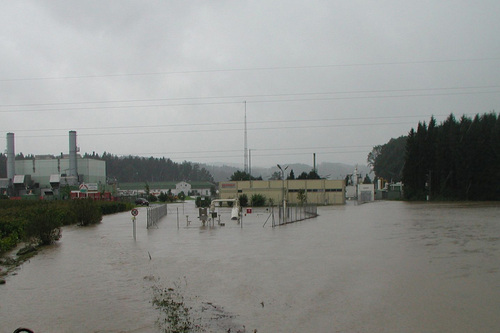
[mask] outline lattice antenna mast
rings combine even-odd
[[[248,154],[247,135],[247,124],[246,105],[246,101],[244,101],[244,172],[247,173],[248,173],[249,170],[248,165]]]

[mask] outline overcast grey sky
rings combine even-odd
[[[373,146],[386,143],[390,138],[404,135],[420,121],[426,121],[434,114],[439,122],[452,112],[456,115],[482,113],[500,109],[500,4],[498,0],[460,1],[211,1],[0,0],[0,147],[6,147],[6,132],[15,132],[16,153],[33,154],[68,153],[68,131],[76,129],[81,152],[164,157],[177,161],[243,163],[245,100],[247,116],[248,138],[252,166],[270,166],[298,162],[312,164],[312,153],[316,153],[318,162],[337,162],[366,164],[366,156]]]

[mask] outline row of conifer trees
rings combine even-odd
[[[432,117],[427,125],[424,121],[419,123],[416,130],[412,128],[408,135],[406,143],[405,159],[402,175],[406,198],[413,200],[423,200],[428,196],[432,199],[457,200],[500,200],[500,118],[496,113],[492,112],[471,118],[463,116],[458,120],[451,114],[441,125],[436,125],[436,120]]]

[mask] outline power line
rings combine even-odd
[[[326,101],[337,100],[370,99],[404,98],[417,97],[450,96],[464,95],[491,94],[500,93],[500,90],[491,90],[487,91],[470,91],[439,93],[413,94],[379,95],[352,96],[332,97],[300,98],[278,99],[267,99],[246,101],[251,104],[294,102]],[[26,109],[4,110],[0,110],[0,113],[40,112],[72,111],[93,110],[125,109],[138,108],[153,108],[168,107],[191,106],[216,105],[222,105],[241,104],[241,101],[217,101],[213,102],[200,102],[178,103],[154,104],[125,105],[103,106],[85,106],[62,108]],[[329,93],[299,93],[295,94],[259,95],[263,97],[272,96],[276,97],[289,96],[324,95]],[[423,89],[419,90],[406,90],[407,91],[427,91],[430,89]],[[441,88],[442,90],[459,89],[461,88]],[[83,104],[89,104],[85,102],[73,104],[70,105]],[[500,86],[490,86],[493,88],[499,88]],[[63,105],[64,104],[54,104],[56,105]],[[39,105],[45,106],[43,103]],[[150,100],[153,101],[160,101],[158,100]],[[400,90],[401,92],[405,90]]]
[[[240,128],[233,129],[210,129],[167,131],[158,131],[143,133],[145,132],[126,132],[104,133],[78,133],[79,137],[86,136],[97,136],[136,135],[146,135],[169,134],[190,133],[213,132],[227,132],[236,131],[241,132]],[[394,125],[409,124],[415,124],[412,122],[397,122],[395,123],[374,123],[352,124],[323,125],[307,126],[290,126],[276,127],[254,128],[249,128],[248,131],[273,130],[303,129],[320,128],[347,127],[368,126]],[[66,137],[67,133],[65,134],[54,134],[32,135],[22,135],[17,137],[26,138],[49,137]]]
[[[201,159],[213,159],[215,158],[220,159],[231,158],[232,160],[236,159],[241,158],[241,154],[236,154],[234,155],[223,155],[201,156],[197,155],[177,157],[172,158],[168,157],[172,160]],[[292,153],[281,153],[263,154],[259,154],[255,157],[278,156],[293,156],[310,155],[312,152],[298,152],[296,151]],[[323,155],[338,154],[345,154],[366,153],[369,151],[361,150],[359,151],[319,151],[317,152]],[[137,156],[137,154],[127,154],[127,155]],[[252,157],[254,157],[253,150],[252,148]],[[142,153],[138,156],[143,155]]]
[[[254,121],[247,123],[251,124],[284,123],[306,123],[317,122],[340,121],[372,120],[385,119],[417,118],[444,117],[448,117],[450,114],[428,114],[424,115],[398,115],[386,116],[352,117],[331,118],[307,119],[297,119]],[[152,128],[175,127],[213,126],[236,125],[242,125],[244,122],[211,122],[207,123],[184,123],[170,124],[148,125],[115,126],[91,127],[77,127],[72,129],[79,131],[92,130],[130,129],[143,129]],[[9,132],[27,132],[66,131],[69,129],[65,128],[47,128],[25,129],[10,129]],[[463,115],[471,115],[467,113]]]
[[[493,57],[491,58],[450,59],[436,60],[406,61],[383,62],[365,63],[331,64],[319,65],[289,66],[279,66],[263,67],[243,68],[211,69],[156,72],[128,73],[102,74],[100,75],[85,75],[42,77],[20,78],[14,78],[0,79],[0,82],[33,81],[56,80],[94,79],[97,78],[114,78],[140,76],[161,76],[168,75],[191,74],[213,73],[236,72],[261,71],[293,70],[302,69],[318,69],[331,68],[354,67],[385,66],[417,65],[447,63],[457,63],[461,62],[465,63],[476,62],[499,61],[500,58]]]
[[[344,97],[317,98],[297,99],[262,100],[247,101],[247,103],[257,104],[258,103],[272,103],[295,102],[325,101],[338,100],[369,99],[402,98],[415,97],[453,96],[460,95],[491,94],[500,93],[500,89],[495,91],[473,92],[447,93],[435,94],[417,94],[395,95],[362,96]],[[179,106],[190,106],[213,105],[218,105],[241,104],[241,101],[233,101],[229,102],[214,102],[192,103],[165,104],[147,105],[108,106],[90,107],[61,108],[57,109],[35,109],[13,110],[2,110],[0,113],[10,113],[33,112],[43,112],[66,111],[72,111],[108,109],[119,109],[142,108],[174,107]]]
[[[403,89],[362,90],[341,91],[323,92],[301,92],[291,93],[269,94],[234,95],[222,96],[183,97],[175,98],[134,99],[122,100],[96,101],[66,102],[44,103],[12,104],[8,104],[0,105],[0,107],[22,107],[45,106],[77,105],[94,104],[103,104],[149,102],[172,101],[199,100],[226,99],[244,99],[270,97],[308,96],[321,95],[354,94],[371,94],[382,93],[405,92],[432,91],[466,90],[477,89],[493,89],[500,88],[500,85],[486,85],[484,86],[466,86],[444,87],[425,88]],[[241,101],[235,101],[235,103],[241,103]],[[132,105],[131,108],[137,105]],[[94,107],[99,108],[99,106],[95,106]]]
[[[252,148],[252,152],[257,151],[259,152],[264,151],[270,152],[271,151],[286,151],[309,150],[334,149],[341,149],[364,148],[372,148],[372,145],[353,145],[351,146],[330,146],[308,147],[296,147],[274,148]],[[241,149],[230,149],[228,150],[212,150],[190,151],[186,152],[186,151],[159,152],[152,152],[132,153],[126,155],[155,155],[170,156],[178,154],[202,154],[225,153],[232,153],[239,152]],[[257,153],[256,157],[257,156],[271,156],[276,153],[268,154]],[[237,155],[231,155],[234,156],[239,156]]]

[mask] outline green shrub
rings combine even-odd
[[[256,207],[260,207],[265,206],[266,201],[266,197],[264,195],[260,194],[253,194],[251,198],[251,202],[252,206]]]
[[[10,233],[8,236],[0,238],[0,255],[14,248],[18,243],[20,239],[19,238],[18,234],[16,232],[12,232],[14,233]]]
[[[158,199],[155,195],[151,194],[149,194],[147,200],[150,202],[157,202],[158,200]]]
[[[297,200],[302,204],[306,203],[307,201],[307,194],[304,189],[300,189],[297,194]]]
[[[71,200],[71,207],[76,216],[76,221],[81,225],[85,226],[101,222],[102,218],[102,211],[98,204],[91,199],[80,199],[76,200]]]
[[[8,209],[0,209],[0,255],[10,250],[15,247],[20,240],[24,237],[24,227],[26,223],[26,210],[18,208],[12,208]]]
[[[239,200],[240,206],[244,207],[248,206],[248,196],[246,194],[242,194],[239,196]]]
[[[102,215],[108,215],[117,213],[131,210],[134,206],[133,204],[128,202],[108,201],[96,201],[95,203],[100,207]]]
[[[103,215],[112,214],[133,209],[133,204],[126,202],[117,202],[93,201],[90,199],[81,199],[77,200],[63,200],[49,201],[39,200],[35,201],[29,200],[0,200],[0,255],[14,248],[21,240],[25,239],[44,244],[49,244],[61,238],[60,229],[61,225],[69,225],[79,223],[83,225],[87,225],[100,222]]]
[[[209,207],[211,202],[210,197],[204,197],[198,196],[196,199],[195,203],[196,207]]]
[[[169,198],[168,194],[163,192],[160,192],[160,194],[158,198],[160,202],[166,202]]]
[[[49,203],[49,209],[55,210],[60,217],[62,224],[63,225],[67,225],[76,224],[77,222],[76,214],[73,212],[70,206],[70,202],[68,201],[53,201]]]
[[[28,219],[25,226],[25,234],[27,239],[35,243],[44,245],[48,245],[60,239],[61,235],[61,230],[63,215],[63,210],[55,209],[48,204],[37,205],[30,210]]]

